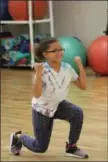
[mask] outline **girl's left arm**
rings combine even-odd
[[[73,82],[76,86],[83,90],[85,90],[87,86],[86,79],[86,74],[81,61],[80,57],[76,56],[78,57],[75,57],[75,61],[78,67],[79,71],[79,76],[77,80]]]

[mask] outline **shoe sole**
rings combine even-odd
[[[10,144],[9,151],[12,155],[13,153],[11,152],[12,140],[13,142],[13,137],[15,134],[16,133],[12,133],[10,136]]]
[[[77,155],[66,153],[65,156],[70,157],[78,158],[81,159],[85,159],[89,157],[82,157]]]
[[[10,136],[10,145],[9,150],[10,154],[15,155],[21,155],[18,153],[14,154],[11,150],[12,142],[13,142],[13,138],[15,134],[16,133],[12,133]]]

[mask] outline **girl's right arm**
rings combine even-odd
[[[35,80],[33,86],[33,96],[37,98],[39,98],[42,94],[42,86],[43,82],[42,84],[42,79],[43,65],[41,64],[36,64],[35,67],[36,71],[36,75]]]

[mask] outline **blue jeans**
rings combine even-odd
[[[60,103],[56,112],[53,118],[50,118],[39,113],[34,110],[32,110],[33,127],[34,131],[34,138],[27,135],[22,135],[20,138],[21,141],[23,145],[24,146],[30,150],[34,152],[38,152],[43,153],[48,149],[49,144],[52,131],[53,125],[53,123],[54,119],[58,119],[68,121],[70,125],[69,138],[69,142],[70,144],[74,144],[77,143],[78,139],[79,139],[82,127],[83,121],[83,113],[81,109],[73,104],[65,100]]]

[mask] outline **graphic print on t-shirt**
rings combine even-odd
[[[77,73],[74,70],[69,64],[65,63],[61,63],[61,68],[59,72],[58,73],[47,64],[49,63],[45,63],[43,64],[44,68],[43,75],[42,74],[43,88],[42,95],[38,98],[33,97],[32,102],[32,108],[44,115],[49,116],[47,117],[52,117],[56,111],[59,104],[62,101],[66,98],[68,92],[69,86],[71,81],[75,81],[78,77]]]

